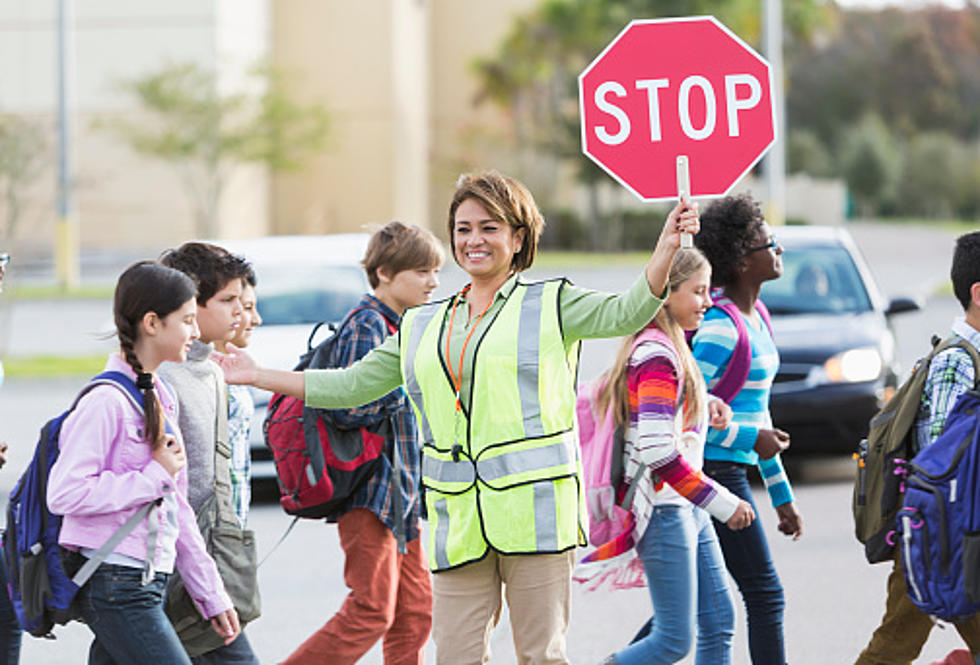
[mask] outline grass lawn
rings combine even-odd
[[[93,376],[101,372],[105,366],[106,354],[97,355],[68,357],[51,355],[44,355],[25,357],[12,357],[4,360],[4,372],[9,377],[32,378],[49,378],[71,376]]]

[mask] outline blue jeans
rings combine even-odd
[[[663,505],[655,507],[649,525],[636,547],[646,573],[655,616],[634,642],[614,656],[618,665],[666,665],[684,659],[694,643],[696,629],[697,641],[695,661],[696,665],[728,665],[731,661],[735,615],[721,551],[708,513],[692,505]]]
[[[18,665],[21,643],[21,629],[8,593],[7,582],[6,562],[4,558],[4,550],[0,546],[0,665]]]
[[[191,658],[192,665],[260,665],[243,630],[232,643],[206,653]]]
[[[96,637],[90,648],[88,661],[90,665],[190,665],[190,661],[163,609],[163,601],[168,575],[158,572],[147,586],[141,584],[142,570],[134,568],[103,563],[78,593],[82,617]]]
[[[725,524],[713,520],[728,570],[737,583],[745,604],[748,626],[749,650],[753,665],[786,665],[783,632],[784,595],[782,586],[773,564],[764,530],[760,520],[756,519],[750,526],[738,531],[731,530]],[[747,475],[747,466],[730,462],[704,460],[704,472],[739,497],[749,502],[758,515],[753,499]]]

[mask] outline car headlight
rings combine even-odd
[[[882,359],[878,349],[871,347],[846,350],[833,356],[824,363],[824,369],[827,379],[832,382],[859,382],[872,381],[880,376],[883,365]]]

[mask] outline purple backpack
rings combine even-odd
[[[727,315],[734,323],[737,333],[737,339],[733,353],[721,377],[709,392],[730,404],[732,399],[739,393],[745,384],[749,374],[752,355],[751,345],[748,335],[748,331],[742,316],[735,303],[726,296],[720,295],[715,297],[713,293],[714,306]],[[768,329],[771,336],[773,334],[770,314],[761,299],[757,299],[754,306]]]

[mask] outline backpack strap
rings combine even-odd
[[[959,348],[968,354],[972,360],[974,372],[974,390],[980,391],[980,352],[967,340],[955,334],[940,342],[936,342],[934,350],[929,356],[930,362],[933,357],[950,348]]]
[[[375,308],[364,305],[360,305],[349,311],[339,324],[334,324],[327,321],[321,321],[315,324],[308,338],[307,347],[308,352],[313,350],[313,341],[319,329],[324,325],[330,327],[336,334],[347,325],[357,312],[366,309],[377,312],[384,319],[390,335],[396,333],[398,328],[383,312]]]
[[[158,499],[144,505],[126,520],[97,551],[92,554],[71,579],[73,583],[80,587],[85,584],[96,570],[115,549],[136,527],[141,521],[151,515],[159,505],[162,499]],[[151,549],[151,539],[155,550],[156,530],[156,522],[151,517],[148,529],[153,533],[148,535],[147,551]],[[144,567],[144,585],[148,577],[152,577],[152,562],[144,562],[150,565]]]
[[[740,311],[733,301],[726,296],[721,295],[715,301],[714,306],[727,315],[732,321],[736,329],[737,335],[735,346],[731,357],[722,375],[709,392],[729,403],[741,390],[747,381],[751,365],[752,350],[747,327]],[[756,299],[755,308],[772,336],[773,334],[770,315],[762,300]]]
[[[206,503],[201,508],[202,513],[207,509],[213,510],[213,523],[223,523],[241,528],[241,523],[233,507],[230,463],[232,452],[228,431],[228,415],[227,388],[223,378],[215,374],[213,378],[215,382],[216,409],[215,430],[213,494],[214,500],[210,507]]]

